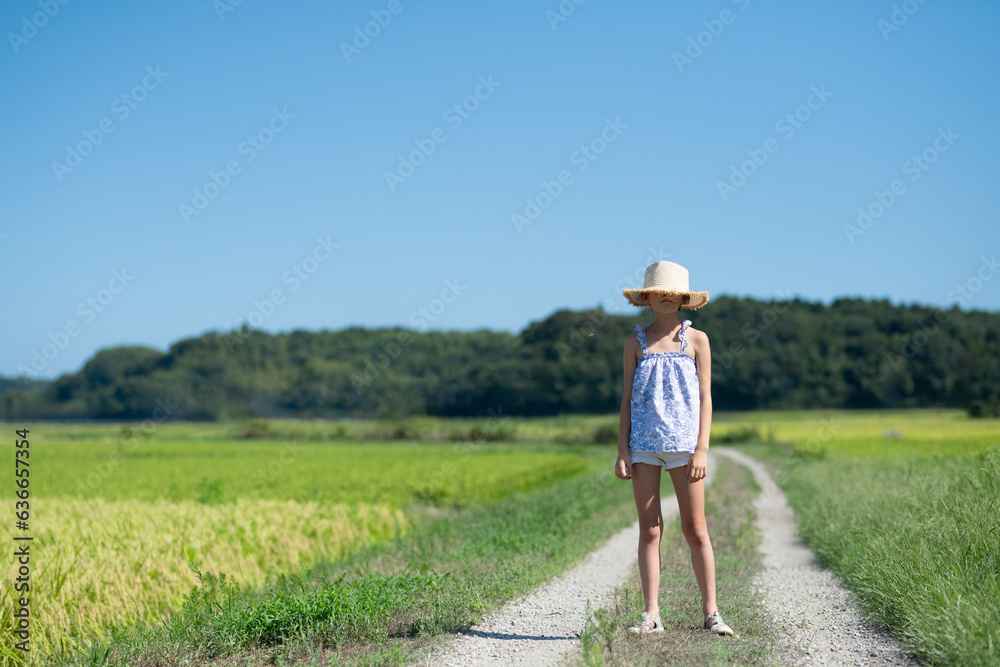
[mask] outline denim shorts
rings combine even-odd
[[[635,450],[630,449],[631,463],[641,463],[653,465],[662,465],[664,470],[686,466],[694,452],[654,452]]]

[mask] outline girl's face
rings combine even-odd
[[[651,291],[645,294],[645,299],[647,304],[656,311],[677,311],[686,301],[687,297],[684,295],[673,294],[666,292]]]

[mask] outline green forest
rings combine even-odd
[[[149,419],[225,420],[251,417],[374,418],[415,416],[482,416],[490,410],[521,416],[612,413],[619,409],[623,386],[622,344],[634,325],[653,321],[649,309],[628,316],[612,315],[600,309],[580,311],[561,310],[515,334],[484,329],[470,332],[353,328],[272,334],[247,328],[180,340],[166,352],[138,345],[101,349],[77,372],[44,382],[0,377],[0,416],[6,419]],[[1000,313],[892,304],[888,301],[841,298],[828,305],[798,299],[773,301],[721,296],[697,311],[680,311],[712,341],[712,398],[716,410],[852,408],[960,407],[988,414],[996,409],[1000,378]]]

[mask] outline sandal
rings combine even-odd
[[[629,631],[635,634],[644,634],[656,632],[663,632],[664,629],[659,615],[653,616],[643,611],[642,620],[639,624],[630,627]]]
[[[709,630],[716,635],[726,635],[733,636],[734,634],[733,630],[723,621],[718,611],[704,617],[704,628]]]

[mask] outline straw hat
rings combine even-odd
[[[642,289],[626,289],[622,292],[631,304],[640,307],[646,306],[643,300],[643,296],[652,291],[686,295],[689,302],[679,307],[690,309],[698,309],[709,302],[709,292],[694,292],[689,290],[689,281],[688,270],[681,265],[668,261],[659,261],[648,266],[645,272],[644,285]]]

